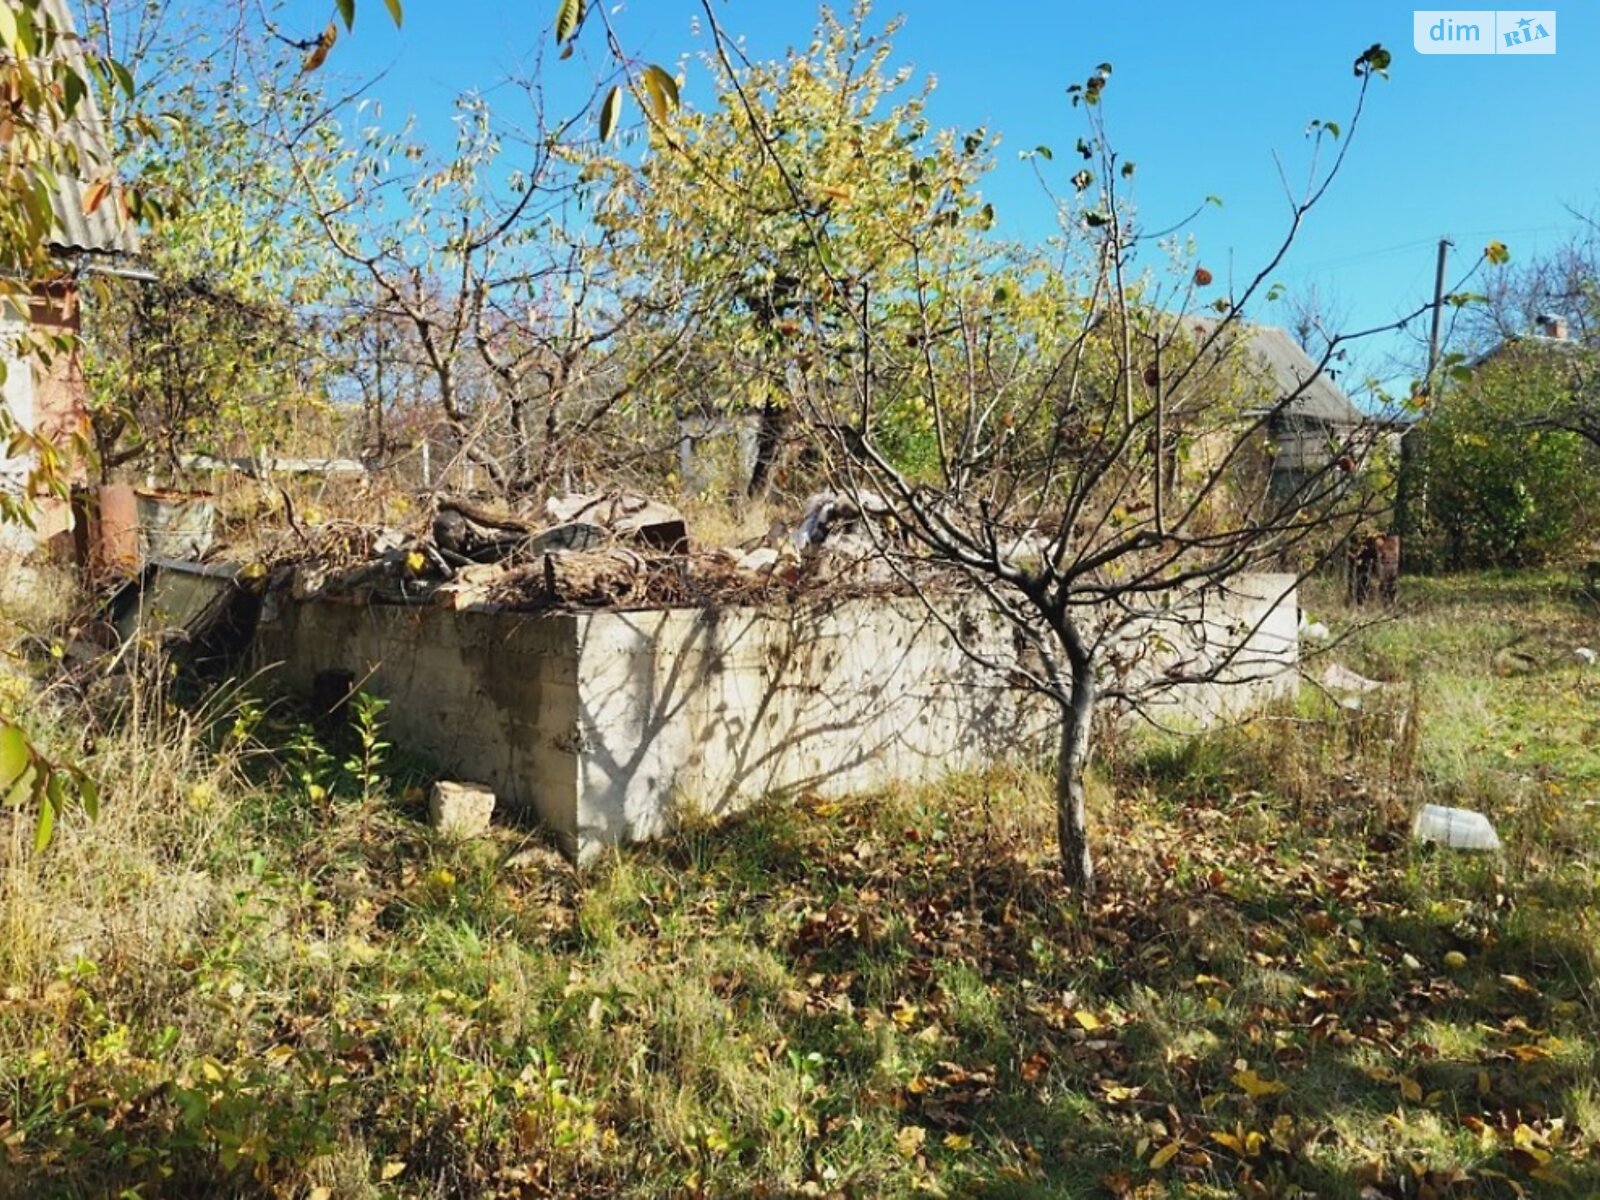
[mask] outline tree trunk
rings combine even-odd
[[[765,494],[774,472],[787,430],[789,412],[770,395],[764,401],[759,420],[755,459],[746,490],[747,497],[754,499],[760,498]]]
[[[530,481],[531,458],[529,453],[530,439],[526,416],[526,400],[514,391],[508,401],[511,431],[513,487],[526,486]]]
[[[1057,781],[1057,809],[1059,842],[1064,879],[1082,899],[1094,894],[1094,864],[1088,837],[1085,778],[1089,759],[1096,692],[1092,660],[1073,661],[1071,698],[1062,718],[1062,738]]]

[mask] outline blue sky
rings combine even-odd
[[[1306,162],[1305,124],[1318,117],[1346,124],[1356,87],[1350,64],[1359,50],[1379,40],[1395,54],[1389,81],[1376,83],[1347,167],[1276,278],[1293,289],[1314,283],[1360,324],[1382,322],[1429,299],[1437,237],[1452,235],[1462,263],[1498,237],[1518,260],[1557,243],[1577,225],[1565,208],[1600,208],[1600,8],[1592,3],[1557,8],[1559,52],[1552,56],[1423,56],[1412,47],[1413,7],[1385,2],[1196,4],[976,3],[971,0],[905,0],[875,7],[874,21],[905,14],[895,58],[938,80],[930,115],[936,124],[997,129],[1005,139],[987,189],[1005,234],[1036,238],[1054,226],[1050,204],[1017,152],[1044,143],[1066,151],[1083,129],[1063,90],[1105,60],[1115,67],[1105,99],[1112,138],[1139,167],[1137,202],[1147,226],[1178,218],[1211,193],[1223,198],[1192,226],[1204,262],[1222,280],[1259,265],[1283,227],[1288,205],[1271,155],[1277,151],[1291,168]],[[447,138],[450,99],[462,89],[485,89],[531,62],[556,7],[555,0],[407,0],[405,28],[386,29],[379,0],[362,0],[356,36],[339,44],[334,67],[343,75],[388,71],[375,89],[390,116],[414,110],[425,130]],[[802,0],[721,0],[722,20],[755,57],[775,57],[807,40],[818,9]],[[707,44],[692,32],[696,0],[631,0],[616,15],[623,38],[645,58],[671,63]],[[1414,348],[1391,338],[1363,355],[1363,366],[1387,377],[1400,375]],[[546,75],[558,97],[581,77],[582,64],[549,60]],[[695,98],[698,68],[691,57],[686,97]],[[1064,153],[1053,164],[1062,177],[1073,169]]]

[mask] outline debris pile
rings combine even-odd
[[[159,560],[127,580],[66,628],[61,639],[65,685],[84,692],[103,678],[168,661],[208,676],[233,670],[252,646],[258,623],[287,601],[320,600],[352,604],[437,605],[459,610],[530,612],[560,610],[759,606],[909,592],[911,585],[937,590],[951,576],[904,552],[887,505],[869,495],[854,501],[829,492],[812,497],[794,529],[779,521],[764,536],[737,548],[696,546],[680,510],[633,493],[553,497],[536,520],[455,498],[439,502],[421,534],[341,518],[309,527],[294,520],[268,542],[206,562]],[[336,698],[350,691],[346,680]]]
[[[888,505],[870,493],[853,498],[827,492],[812,497],[793,531],[780,521],[760,539],[740,547],[695,546],[683,514],[672,506],[633,492],[556,496],[545,503],[539,519],[503,512],[459,498],[440,501],[426,536],[408,537],[398,531],[342,524],[284,540],[277,549],[275,579],[287,575],[293,597],[523,611],[569,608],[646,608],[769,603],[827,591],[854,595],[904,592],[905,578],[886,561],[881,549],[894,543],[894,525]]]

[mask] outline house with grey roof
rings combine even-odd
[[[1226,352],[1241,351],[1245,367],[1253,373],[1264,397],[1260,403],[1244,410],[1244,416],[1259,417],[1269,414],[1266,427],[1272,444],[1271,487],[1275,494],[1290,495],[1309,477],[1325,469],[1332,458],[1344,452],[1354,434],[1388,428],[1390,424],[1360,410],[1328,372],[1284,328],[1242,323],[1229,330]],[[1204,317],[1186,318],[1183,325],[1197,337],[1204,338],[1215,328],[1215,321]]]
[[[1583,343],[1569,336],[1570,325],[1567,319],[1557,314],[1538,314],[1534,320],[1533,332],[1526,335],[1510,334],[1479,353],[1470,363],[1475,369],[1497,359],[1518,354],[1540,354],[1557,355],[1574,359],[1582,357],[1588,349]]]

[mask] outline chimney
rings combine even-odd
[[[1540,334],[1553,340],[1564,341],[1568,339],[1568,322],[1564,317],[1554,314],[1541,314],[1535,317],[1535,322]]]

